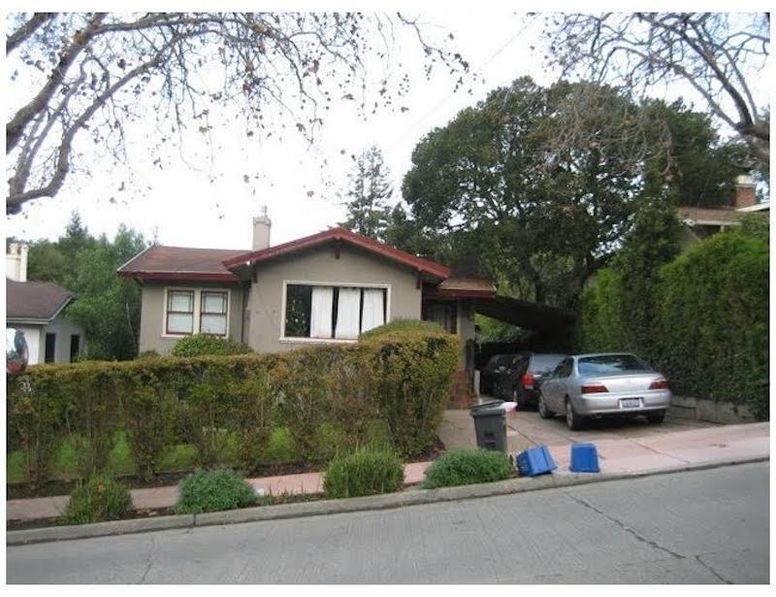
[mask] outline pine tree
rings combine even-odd
[[[349,176],[350,184],[345,196],[350,199],[347,203],[348,219],[340,225],[350,230],[383,241],[385,232],[390,216],[390,200],[394,191],[388,180],[389,172],[385,164],[381,150],[377,146],[372,146],[358,157],[355,165]]]

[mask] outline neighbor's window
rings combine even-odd
[[[284,337],[332,339],[356,339],[361,333],[384,324],[386,319],[387,288],[340,287],[312,285],[288,284],[286,288],[286,305]]]
[[[202,291],[200,305],[200,332],[225,336],[227,332],[227,303],[228,299],[227,292]]]
[[[194,291],[174,290],[169,290],[167,297],[166,333],[170,334],[192,334],[194,327]]]

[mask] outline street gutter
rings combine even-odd
[[[44,542],[61,541],[167,530],[283,519],[399,508],[410,506],[512,494],[547,489],[568,487],[593,483],[621,480],[769,461],[769,455],[745,458],[727,459],[680,465],[644,471],[620,473],[576,473],[562,472],[532,477],[521,477],[498,482],[427,490],[414,488],[398,493],[356,498],[264,506],[192,515],[177,515],[106,522],[92,524],[61,526],[11,531],[6,531],[6,545],[20,545]]]

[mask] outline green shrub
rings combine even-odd
[[[194,334],[196,335],[187,336],[177,341],[171,352],[172,356],[183,357],[193,357],[209,355],[225,355],[244,354],[252,352],[252,349],[246,344],[232,340],[231,338],[224,338],[210,334]]]
[[[334,442],[344,449],[371,443],[378,435],[405,457],[414,457],[434,444],[459,356],[459,339],[438,328],[434,331],[388,330],[354,344],[314,347],[278,354],[213,355],[198,357],[165,357],[118,362],[93,361],[74,364],[36,366],[8,381],[8,453],[21,452],[19,476],[35,483],[49,479],[58,448],[68,436],[80,437],[67,460],[72,476],[86,477],[93,471],[125,471],[132,468],[147,478],[182,459],[170,452],[170,446],[187,446],[186,458],[196,454],[195,464],[202,467],[237,462],[248,471],[265,463],[268,455],[277,461],[324,461],[335,453]],[[287,430],[272,436],[273,427]]]
[[[423,488],[429,489],[452,486],[491,482],[507,479],[512,475],[513,469],[506,456],[502,452],[491,451],[479,448],[461,449],[448,452],[432,463],[430,467],[426,470]]]
[[[406,319],[396,319],[392,321],[368,331],[360,335],[360,339],[365,339],[376,338],[386,334],[397,332],[426,333],[437,334],[445,330],[438,324],[430,321]]]
[[[404,469],[403,464],[399,457],[392,451],[367,447],[363,447],[350,454],[335,456],[329,464],[324,474],[324,492],[328,498],[343,498],[373,495],[397,491],[402,487],[404,476]]]
[[[299,460],[300,456],[295,440],[288,427],[280,427],[272,430],[268,438],[266,447],[264,451],[264,457],[267,462],[275,463],[282,462],[293,462]]]
[[[132,500],[129,490],[120,483],[105,475],[95,475],[85,482],[79,484],[73,492],[61,518],[62,522],[66,524],[83,524],[122,519],[132,510]]]
[[[252,506],[257,502],[257,496],[252,486],[239,475],[230,469],[208,470],[200,470],[188,476],[182,481],[180,490],[181,496],[176,508],[177,514],[193,514],[227,510]]]
[[[150,359],[161,358],[161,355],[157,351],[152,349],[153,350],[147,350],[139,353],[136,359],[142,360],[145,359]]]

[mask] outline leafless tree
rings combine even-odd
[[[427,74],[436,64],[448,68],[462,85],[469,65],[449,48],[449,40],[427,40],[418,23],[399,14],[319,13],[150,13],[134,15],[99,13],[44,13],[8,15],[6,49],[13,93],[5,132],[8,167],[7,213],[18,213],[27,201],[57,195],[79,158],[77,141],[87,136],[116,159],[121,159],[128,124],[158,118],[160,136],[149,140],[149,152],[166,144],[184,128],[208,132],[215,111],[235,105],[244,117],[249,137],[279,124],[266,114],[268,106],[281,111],[292,127],[311,139],[332,102],[347,101],[363,114],[378,107],[393,104],[408,91],[408,78],[391,79],[374,75],[370,67],[389,56],[399,29],[409,29],[425,57]]]
[[[577,74],[591,80],[622,85],[634,93],[644,92],[659,84],[670,84],[680,81],[692,87],[706,102],[710,113],[734,129],[747,144],[754,163],[767,164],[769,160],[769,110],[758,103],[755,87],[769,56],[769,14],[699,13],[639,13],[557,14],[541,15],[545,20],[545,33],[550,41],[548,62],[561,68],[562,76]]]

